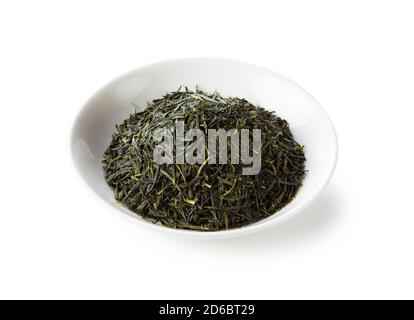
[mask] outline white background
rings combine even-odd
[[[414,94],[414,7],[413,1],[154,1],[118,1],[2,1],[0,5],[0,93],[1,104],[0,189],[0,298],[329,298],[414,298],[413,122]],[[338,166],[331,183],[316,202],[300,215],[270,230],[242,238],[209,242],[199,242],[173,238],[133,226],[113,215],[112,209],[94,195],[78,176],[70,158],[69,139],[72,125],[83,104],[97,89],[117,76],[145,64],[167,59],[194,56],[233,58],[267,67],[296,81],[316,97],[330,116],[337,129],[340,150]]]

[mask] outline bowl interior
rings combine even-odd
[[[204,238],[225,237],[252,232],[281,221],[295,214],[311,202],[328,181],[334,169],[337,155],[337,145],[335,132],[329,119],[317,101],[301,87],[277,73],[252,65],[232,60],[195,58],[164,62],[138,69],[116,79],[97,92],[86,104],[76,120],[72,135],[71,147],[75,165],[86,182],[100,197],[120,211],[131,221],[152,228],[174,233]],[[104,152],[109,145],[116,125],[122,123],[132,112],[144,110],[148,102],[160,97],[166,93],[178,89],[181,84],[193,89],[197,85],[204,91],[211,92],[216,90],[224,96],[235,96],[242,97],[269,110],[273,110],[281,117],[287,120],[296,140],[305,146],[307,176],[295,199],[275,215],[257,223],[235,230],[212,232],[202,232],[170,229],[147,222],[139,216],[116,203],[112,190],[107,185],[104,179],[101,161]]]

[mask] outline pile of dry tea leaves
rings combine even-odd
[[[186,88],[182,88],[150,103],[145,111],[134,114],[116,129],[112,141],[105,153],[103,163],[106,181],[114,191],[116,199],[126,207],[145,218],[168,227],[204,231],[215,231],[242,227],[273,215],[293,199],[301,185],[306,172],[304,149],[294,140],[287,121],[280,118],[274,113],[254,105],[243,99],[235,97],[222,97],[218,93],[208,94],[198,89],[192,91]],[[241,173],[246,164],[232,164],[228,153],[229,162],[223,164],[211,164],[207,162],[209,151],[206,145],[206,162],[192,164],[184,163],[158,164],[154,159],[154,151],[160,142],[154,138],[155,130],[162,128],[175,128],[178,120],[184,122],[185,130],[197,128],[207,135],[209,129],[238,129],[261,129],[261,171],[254,175],[245,175]],[[227,142],[230,151],[231,146],[230,137]]]

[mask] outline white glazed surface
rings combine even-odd
[[[295,215],[312,202],[328,182],[335,168],[337,157],[337,140],[335,131],[329,118],[316,100],[302,88],[288,79],[276,73],[260,67],[233,60],[202,58],[191,58],[157,63],[133,71],[116,79],[97,92],[86,104],[80,113],[73,128],[71,144],[73,158],[76,166],[82,177],[98,196],[114,207],[120,216],[135,224],[163,232],[201,239],[214,239],[238,236],[247,234],[271,227]],[[176,90],[181,84],[193,89],[197,85],[207,92],[218,91],[224,96],[236,96],[244,98],[269,110],[273,110],[281,117],[288,121],[292,132],[296,140],[305,146],[307,176],[295,199],[280,211],[268,218],[248,226],[227,231],[203,232],[173,229],[154,224],[143,219],[138,215],[116,203],[112,190],[105,183],[101,161],[103,154],[109,144],[116,125],[120,123],[136,110],[140,111],[144,110],[148,102],[170,91]]]

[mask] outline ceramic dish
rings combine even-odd
[[[162,232],[196,238],[208,239],[223,238],[244,235],[271,227],[293,216],[302,210],[314,200],[329,180],[335,168],[337,156],[337,140],[334,128],[329,118],[316,100],[307,92],[295,83],[272,71],[256,66],[232,60],[203,58],[191,58],[158,63],[143,67],[128,73],[114,80],[97,92],[86,104],[80,113],[73,128],[71,145],[74,162],[79,172],[88,185],[121,216],[134,224]],[[135,106],[146,107],[147,102],[159,97],[168,92],[176,90],[181,84],[193,88],[197,85],[205,91],[210,92],[216,90],[224,96],[238,96],[246,99],[269,110],[275,110],[278,115],[288,121],[295,139],[304,146],[307,159],[306,166],[308,173],[294,200],[280,211],[268,218],[253,224],[237,229],[213,232],[204,232],[173,229],[154,224],[116,203],[112,190],[106,185],[101,162],[103,154],[110,143],[115,127],[135,111]]]

